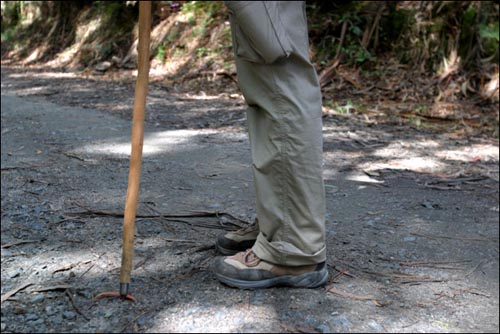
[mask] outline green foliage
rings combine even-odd
[[[138,11],[137,6],[128,6],[122,1],[94,1],[94,6],[102,17],[104,21],[107,25],[106,29],[109,29],[114,32],[118,32],[123,29],[130,29],[135,23],[137,19],[138,15]]]
[[[9,28],[7,29],[2,29],[1,36],[1,42],[4,43],[12,43],[14,40],[15,33],[14,28]]]
[[[369,51],[361,45],[361,40],[363,32],[362,27],[362,19],[355,13],[347,13],[339,20],[339,24],[346,22],[348,23],[348,27],[344,45],[341,50],[341,54],[343,55],[346,60],[346,63],[350,65],[354,65],[358,63],[363,63],[366,61],[371,61],[376,60]]]
[[[374,71],[378,61],[393,57],[415,69],[421,69],[435,74],[445,59],[456,53],[459,58],[456,71],[472,73],[474,77],[482,77],[477,73],[498,63],[499,23],[498,2],[492,1],[380,1],[315,1],[306,3],[310,42],[314,62],[321,70],[337,61],[340,66],[345,65],[360,69],[364,72]],[[2,1],[2,43],[6,43],[4,49],[21,48],[20,57],[31,54],[34,49],[42,45],[49,45],[41,59],[46,59],[75,44],[75,30],[79,31],[77,37],[85,36],[84,46],[88,53],[77,53],[83,63],[89,66],[114,55],[122,58],[131,47],[138,18],[138,1],[96,1],[78,0],[74,1]],[[159,20],[173,19],[178,21],[168,27],[162,43],[156,48],[155,58],[163,62],[169,55],[175,58],[188,56],[190,60],[213,61],[218,67],[231,68],[233,53],[229,52],[232,46],[230,27],[224,23],[228,17],[226,8],[222,1],[158,1],[154,5],[153,26],[157,26]],[[23,14],[28,17],[30,5],[41,13],[33,23],[22,19]],[[346,113],[354,109],[348,104],[332,106],[339,112]],[[74,24],[77,20],[81,25],[77,28]],[[89,22],[87,30],[84,22]]]
[[[487,24],[489,25],[482,24],[480,27],[480,34],[481,38],[486,38],[484,39],[491,38],[497,41],[498,43],[500,39],[499,30],[499,22],[497,21],[498,22],[494,22]]]
[[[196,49],[197,57],[200,58],[205,56],[209,50],[205,47],[200,47]]]
[[[193,28],[192,32],[194,36],[204,36],[207,31],[207,27],[212,23],[214,19],[210,17],[200,20],[202,21],[198,24],[198,25]]]
[[[190,25],[195,25],[201,19],[201,26],[196,28],[195,35],[204,35],[206,31],[207,26],[211,24],[214,18],[220,15],[223,4],[221,1],[187,1],[182,7],[182,12],[186,17],[187,20]]]
[[[347,115],[351,113],[353,110],[357,110],[358,108],[349,100],[343,105],[340,104],[331,100],[325,100],[324,102],[323,100],[323,105],[331,109],[337,114],[343,114]]]
[[[488,25],[484,24],[480,25],[479,32],[481,39],[481,43],[486,57],[496,57],[498,62],[499,38],[500,40],[499,31],[499,21],[493,23],[489,23]]]
[[[165,43],[163,43],[159,45],[157,52],[156,59],[157,59],[162,62],[165,60],[166,52],[166,47]]]
[[[110,57],[113,53],[114,49],[112,42],[108,41],[97,45],[96,48],[97,53],[101,59],[106,59]]]
[[[93,1],[92,8],[91,17],[95,17],[100,18],[100,23],[98,29],[88,38],[87,43],[91,44],[96,53],[97,59],[94,61],[108,59],[115,54],[122,54],[130,42],[130,37],[138,18],[138,5],[132,6],[127,5],[124,1]]]
[[[2,17],[1,32],[3,33],[7,29],[15,27],[21,20],[20,5],[20,1],[2,1]],[[3,42],[3,37],[2,40]]]
[[[183,57],[186,53],[185,47],[179,46],[175,48],[172,57],[175,58],[179,58]]]
[[[182,7],[182,11],[185,15],[188,14],[192,14],[196,16],[207,16],[207,15],[211,17],[218,13],[223,5],[220,1],[187,1]]]

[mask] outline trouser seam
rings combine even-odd
[[[273,84],[273,93],[275,101],[276,101],[277,113],[280,117],[278,125],[279,130],[280,148],[280,154],[279,165],[283,172],[279,174],[280,193],[283,216],[281,235],[281,241],[290,242],[288,238],[290,235],[290,216],[289,212],[290,210],[288,200],[289,202],[289,183],[286,178],[289,177],[289,170],[286,166],[288,144],[285,124],[286,122],[285,116],[286,110],[282,92],[279,89],[277,78],[275,65],[270,65],[270,71]],[[286,252],[280,252],[280,263],[287,263],[287,256]]]

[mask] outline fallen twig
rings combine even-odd
[[[173,242],[190,243],[199,243],[199,241],[193,240],[180,239],[166,238],[159,238],[161,239],[168,242]]]
[[[293,328],[289,326],[282,323],[282,324],[279,325],[287,332],[290,333],[320,333],[316,330],[308,327],[301,326]]]
[[[141,267],[148,261],[154,257],[154,254],[148,254],[140,261],[135,264],[134,269],[135,270]]]
[[[65,218],[61,220],[52,222],[47,222],[50,224],[61,224],[67,222],[80,223],[84,224],[85,222],[86,221],[79,220],[72,217],[68,217],[70,218]]]
[[[17,245],[29,243],[34,243],[43,241],[45,239],[40,239],[42,240],[22,240],[14,242],[9,244],[5,244],[1,245],[1,248],[8,248]]]
[[[441,236],[437,236],[433,235],[433,236],[421,234],[413,232],[409,234],[413,235],[427,238],[434,239],[452,239],[456,240],[473,241],[493,241],[493,240],[486,238],[473,238],[459,237]]]
[[[33,284],[32,282],[28,282],[8,292],[1,296],[1,303],[2,303],[7,300],[14,295],[20,291],[24,289]]]
[[[125,325],[121,330],[120,332],[123,332],[131,325],[141,317],[148,313],[152,311],[151,309],[146,311],[145,311],[141,313],[132,320]]]
[[[365,301],[372,301],[378,306],[382,306],[382,302],[381,304],[375,297],[371,296],[361,296],[342,291],[337,289],[333,287],[327,287],[327,292],[330,292],[341,296],[344,297],[356,300]]]
[[[33,290],[29,290],[29,292],[42,292],[47,291],[62,290],[64,291],[71,288],[71,286],[67,285],[54,285],[56,286],[52,286],[38,289]]]
[[[420,320],[413,323],[411,323],[407,325],[401,326],[401,328],[405,328],[410,327],[419,323],[420,321]]]
[[[472,270],[465,275],[464,274],[464,278],[466,278],[473,274],[483,263],[485,261],[480,261]]]
[[[431,185],[427,183],[425,183],[424,187],[436,190],[442,190],[446,191],[451,190],[463,190],[458,185],[454,185],[449,187],[441,186]]]
[[[216,75],[224,76],[228,78],[234,82],[234,83],[238,84],[237,76],[236,75],[232,73],[222,72],[217,72]]]
[[[194,218],[215,217],[228,216],[237,221],[244,223],[244,225],[236,222],[227,222],[227,224],[233,225],[237,228],[240,228],[251,223],[235,216],[230,213],[226,212],[193,211],[192,213],[180,214],[166,214],[162,213],[154,214],[137,214],[136,219],[163,219],[176,222],[186,223],[190,225],[208,228],[222,228],[219,226],[215,226],[207,224],[195,223],[179,219],[180,218]],[[88,208],[78,203],[74,203],[86,210],[84,211],[64,213],[66,215],[75,217],[82,216],[94,217],[103,216],[121,218],[125,217],[123,212],[117,212],[101,210],[96,210]]]
[[[362,270],[360,269],[359,271],[369,274],[378,276],[389,277],[397,278],[416,279],[430,279],[431,277],[427,275],[418,275],[399,273],[383,273],[370,271],[366,270]]]
[[[64,155],[70,158],[73,158],[84,162],[88,161],[88,160],[77,155],[73,153],[65,152],[63,152]]]
[[[91,264],[87,270],[79,276],[80,279],[89,271],[93,268],[95,264],[93,264],[95,263]]]
[[[80,309],[76,306],[73,296],[71,294],[70,289],[66,289],[65,292],[66,295],[68,296],[71,303],[76,312],[82,316],[82,317],[88,321],[90,320],[89,318],[82,313]]]
[[[426,184],[436,184],[441,183],[450,184],[461,183],[476,182],[481,181],[487,179],[487,177],[481,176],[477,177],[459,178],[452,179],[442,178],[431,181]]]
[[[399,265],[404,266],[420,266],[433,265],[438,264],[436,265],[443,264],[447,264],[464,263],[471,262],[471,260],[462,260],[460,261],[436,261],[416,262],[399,262]]]
[[[213,249],[215,249],[215,245],[213,244],[204,244],[206,245],[202,245],[195,248],[189,252],[191,254],[205,251]]]
[[[450,291],[451,293],[451,295],[447,295],[447,294],[443,292],[437,293],[433,293],[437,296],[439,296],[437,299],[444,297],[455,298],[457,295],[467,293],[473,294],[488,298],[491,298],[491,296],[480,292],[474,291],[473,289],[469,288],[467,289],[458,289]]]
[[[332,278],[332,281],[334,281],[339,277],[344,275],[347,276],[355,278],[355,276],[351,274],[347,271],[346,270],[344,271],[339,271],[339,273]]]
[[[26,169],[30,167],[16,166],[7,166],[5,167],[1,167],[0,171],[5,171],[19,169]]]
[[[338,274],[333,277],[332,280],[334,280],[339,277],[343,275],[345,275],[354,278],[358,278],[357,276],[351,273],[346,270],[340,269],[333,265],[328,264],[328,266],[332,267],[334,270],[338,271]]]
[[[419,279],[403,281],[399,281],[398,283],[403,284],[418,285],[422,283],[438,283],[451,281],[455,281],[458,279],[453,278],[449,278],[451,279],[425,279],[419,280]]]
[[[399,264],[400,266],[417,267],[426,267],[438,269],[460,270],[465,270],[465,268],[461,268],[448,266],[441,266],[444,264],[452,264],[461,263],[472,262],[470,261],[440,261],[434,262],[430,261],[432,262],[400,262]]]
[[[434,279],[430,276],[426,275],[416,275],[400,273],[383,273],[360,269],[356,268],[353,266],[346,263],[343,264],[357,271],[365,273],[370,275],[386,277],[390,277],[398,279],[407,279],[410,281],[401,281],[399,280],[396,282],[405,284],[407,283],[416,282],[427,282],[442,281],[444,280]],[[456,280],[454,279],[449,279],[452,280]]]
[[[80,264],[86,264],[92,261],[93,260],[88,260],[86,261],[82,261],[75,263],[71,263],[73,264],[66,265],[57,269],[52,272],[52,274],[55,274],[57,272],[69,270],[79,265]]]

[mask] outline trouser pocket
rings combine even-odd
[[[231,11],[231,22],[232,26],[234,47],[236,56],[251,62],[266,64],[270,64],[283,57],[288,57],[292,51],[292,46],[280,18],[279,11],[279,1],[227,1],[226,4]]]

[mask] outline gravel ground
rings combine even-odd
[[[251,163],[242,98],[228,94],[217,96],[179,94],[152,84],[148,107],[139,210],[137,224],[131,291],[137,302],[93,298],[102,291],[118,290],[121,250],[121,219],[127,185],[132,83],[76,79],[65,73],[35,73],[2,66],[1,127],[1,294],[1,332],[499,332],[499,233],[498,139],[456,135],[400,124],[374,122],[360,116],[330,114],[324,118],[324,171],[327,194],[327,242],[331,279],[327,287],[313,290],[281,288],[251,291],[229,288],[219,283],[209,269],[216,254],[213,243],[217,234],[241,226],[254,218],[254,195],[250,167]],[[168,220],[167,215],[195,213],[199,216]]]

